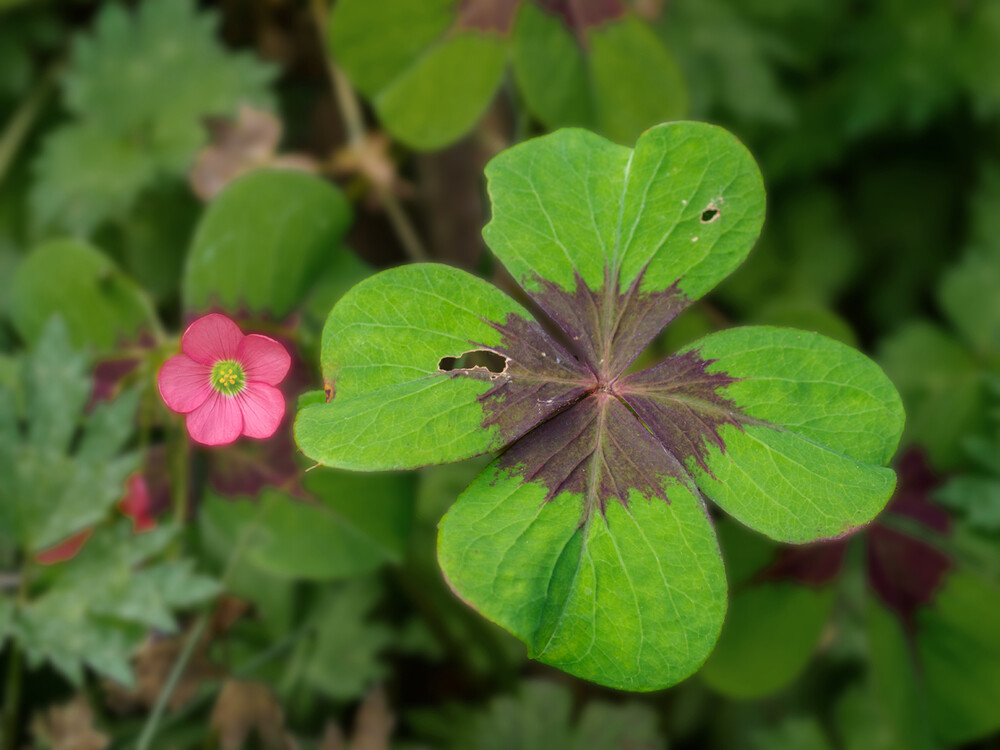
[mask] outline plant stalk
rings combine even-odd
[[[311,7],[333,92],[347,132],[347,143],[349,147],[360,146],[366,138],[366,130],[360,103],[354,90],[347,78],[334,62],[325,48],[326,31],[328,24],[328,10],[325,0],[312,0]],[[396,194],[390,189],[376,189],[378,197],[384,206],[390,223],[405,252],[412,261],[427,261],[429,256],[415,228],[403,208]]]

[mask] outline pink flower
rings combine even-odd
[[[184,333],[181,344],[182,352],[168,360],[160,370],[158,381],[161,396],[170,410],[187,415],[187,428],[192,440],[207,445],[221,445],[233,442],[242,434],[255,438],[266,438],[274,434],[283,416],[285,406],[283,396],[275,386],[286,376],[291,364],[290,356],[283,346],[273,339],[259,334],[243,335],[236,323],[221,314],[209,314],[192,323]]]

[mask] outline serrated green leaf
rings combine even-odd
[[[138,394],[129,392],[114,403],[98,406],[89,419],[81,422],[81,414],[91,391],[84,358],[71,349],[66,331],[59,318],[54,318],[45,330],[34,354],[24,361],[23,378],[27,427],[22,435],[14,408],[0,408],[0,470],[6,480],[0,484],[0,532],[13,538],[29,555],[45,549],[104,518],[109,508],[124,495],[126,478],[138,465],[138,455],[121,452],[132,431]],[[76,449],[70,449],[79,428]]]
[[[232,183],[211,205],[198,226],[184,272],[183,293],[185,308],[198,311],[217,304],[231,310],[245,309],[282,319],[304,301],[330,253],[344,251],[339,244],[351,221],[351,209],[339,190],[313,176],[287,171],[259,170]]]
[[[42,226],[59,226],[84,235],[93,232],[106,218],[125,214],[143,189],[155,179],[158,170],[155,162],[149,158],[141,146],[128,140],[110,138],[101,125],[85,123],[56,129],[48,136],[35,164],[36,183],[30,198],[35,220]]]
[[[386,674],[386,667],[380,657],[381,652],[394,641],[392,631],[383,623],[371,621],[372,610],[381,592],[374,580],[358,578],[325,592],[311,614],[313,631],[311,637],[303,639],[292,658],[303,659],[302,677],[310,687],[335,700],[351,700],[359,697]]]
[[[37,219],[87,234],[104,220],[123,213],[158,176],[180,176],[190,165],[196,152],[207,140],[203,117],[233,113],[241,102],[260,104],[268,102],[267,88],[274,75],[273,69],[247,55],[229,52],[216,39],[214,13],[200,13],[192,0],[154,0],[138,5],[131,13],[118,3],[105,3],[95,20],[93,32],[75,37],[71,61],[63,80],[65,102],[76,119],[51,133],[38,163],[38,180],[32,197]]]
[[[622,750],[663,750],[666,746],[657,727],[656,716],[648,706],[636,703],[613,704],[602,701],[589,701],[577,717],[573,717],[573,697],[565,686],[539,680],[526,680],[520,684],[515,695],[503,695],[493,699],[487,708],[470,716],[469,711],[457,705],[437,715],[431,714],[417,715],[415,723],[424,735],[432,734],[442,747],[456,750],[474,747],[478,750],[503,750],[510,747],[525,750]]]
[[[50,318],[57,315],[66,322],[73,345],[77,347],[90,346],[105,353],[126,341],[137,339],[141,333],[153,329],[155,313],[141,289],[110,260],[90,245],[78,241],[64,240],[47,243],[36,248],[25,257],[16,269],[10,304],[11,319],[21,336],[30,344],[37,342]]]
[[[16,616],[15,633],[33,665],[49,662],[74,683],[81,683],[84,665],[122,684],[131,685],[133,680],[129,657],[150,628],[172,632],[176,627],[173,610],[199,604],[216,595],[219,589],[217,582],[195,572],[190,561],[151,562],[149,558],[161,552],[174,534],[174,529],[160,529],[134,536],[130,521],[122,520],[114,526],[97,529],[77,557],[52,569],[45,592],[19,608]]]

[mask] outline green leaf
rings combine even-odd
[[[633,152],[584,131],[564,130],[511,148],[494,159],[486,169],[495,216],[483,232],[487,242],[518,282],[537,298],[543,289],[542,278],[567,291],[575,289],[577,273],[592,291],[605,285],[605,268],[617,273],[622,293],[641,275],[641,291],[657,293],[677,283],[686,300],[697,300],[742,262],[760,231],[764,212],[764,194],[759,172],[747,150],[726,131],[702,124],[681,122],[654,127],[641,136]]]
[[[719,641],[699,675],[712,689],[726,696],[738,699],[759,698],[784,688],[801,674],[815,650],[834,606],[835,590],[829,583],[838,568],[827,569],[822,547],[782,548],[732,522],[723,520],[716,524],[731,589],[729,607]],[[796,556],[791,561],[781,554]]]
[[[479,398],[495,386],[490,372],[484,370],[482,379],[456,378],[439,368],[443,357],[459,357],[467,351],[500,347],[502,336],[495,326],[513,315],[538,331],[538,326],[521,307],[490,285],[464,272],[444,266],[425,264],[388,270],[367,279],[344,296],[331,312],[325,327],[322,366],[326,386],[336,396],[329,403],[309,406],[299,412],[295,427],[297,444],[312,459],[339,468],[371,470],[409,468],[458,460],[499,448],[506,441],[498,426],[483,427],[483,413]],[[527,388],[544,389],[543,378],[570,369],[553,360],[547,372],[534,374],[522,367],[517,371],[528,383]],[[521,406],[512,411],[526,419],[539,407],[529,406],[530,414],[521,416]],[[544,408],[555,413],[559,403]]]
[[[393,475],[358,475],[321,469],[310,472],[305,478],[305,489],[311,493],[307,501],[266,487],[256,499],[228,499],[210,495],[203,510],[205,520],[227,539],[232,549],[240,549],[244,561],[270,574],[293,579],[326,580],[349,577],[372,571],[389,562],[400,562],[407,541],[412,511],[412,492],[409,477]],[[357,504],[357,497],[365,497],[365,504]]]
[[[922,677],[926,684],[929,719],[936,736],[949,745],[961,744],[993,733],[1000,727],[1000,718],[995,707],[1000,704],[1000,647],[996,635],[1000,630],[1000,590],[971,571],[958,571],[946,580],[933,605],[919,612],[916,648]]]
[[[331,53],[357,87],[372,100],[380,121],[394,137],[412,147],[427,150],[440,148],[464,135],[482,115],[500,84],[506,61],[506,40],[500,32],[463,28],[451,29],[456,17],[453,0],[414,3],[401,0],[345,0],[336,4],[330,18],[328,39]]]
[[[216,41],[214,13],[199,13],[193,0],[154,0],[143,3],[131,14],[116,2],[103,5],[95,20],[93,33],[75,36],[70,64],[62,82],[65,102],[75,119],[55,130],[43,146],[33,198],[37,219],[87,234],[107,218],[124,214],[138,194],[159,176],[180,177],[189,168],[198,149],[208,140],[202,121],[206,116],[232,114],[241,102],[264,104],[270,99],[267,89],[275,70],[249,56],[229,52]]]
[[[984,532],[994,534],[1000,532],[1000,476],[964,475],[951,479],[935,493],[934,498],[941,504],[955,511],[966,518],[971,526]]]
[[[633,490],[627,507],[610,501],[602,514],[585,512],[596,499],[571,492],[559,493],[547,502],[545,486],[527,482],[495,462],[470,486],[441,522],[439,561],[450,584],[468,602],[526,642],[531,656],[575,675],[623,690],[655,690],[683,680],[703,663],[717,639],[726,608],[724,573],[714,534],[699,499],[680,484],[663,483],[667,501]]]
[[[128,521],[122,520],[113,527],[101,527],[92,536],[77,557],[54,568],[45,592],[20,607],[16,613],[15,633],[33,667],[47,661],[73,683],[82,684],[84,665],[126,686],[134,683],[129,659],[150,628],[169,631],[177,629],[173,611],[199,604],[216,595],[218,587],[214,581],[195,572],[189,561],[153,562],[149,559],[162,553],[174,534],[173,529],[160,529],[135,536]]]
[[[905,437],[907,442],[914,442],[926,448],[935,467],[944,468],[954,466],[964,458],[961,449],[961,438],[966,434],[979,432],[985,423],[985,395],[982,368],[963,345],[943,330],[931,324],[917,321],[910,324],[882,342],[878,358],[900,390],[910,416]]]
[[[328,38],[331,54],[362,93],[371,99],[380,121],[397,139],[417,149],[432,150],[446,146],[467,133],[481,117],[501,84],[511,49],[515,75],[529,107],[549,128],[570,125],[591,127],[618,141],[631,142],[645,127],[687,114],[687,93],[679,69],[667,49],[647,25],[616,1],[583,11],[536,0],[479,0],[458,4],[450,0],[410,3],[399,0],[340,0],[331,14]]]
[[[816,334],[776,328],[744,327],[710,335],[687,348],[711,363],[706,371],[724,373],[735,380],[722,391],[752,422],[723,426],[719,432],[725,447],[710,446],[704,466],[691,467],[701,491],[740,521],[777,540],[800,542],[842,535],[870,521],[887,502],[895,486],[895,474],[884,466],[895,452],[905,420],[901,402],[892,384],[874,363],[855,350]],[[666,397],[650,391],[649,405],[656,409]]]
[[[85,421],[80,418],[91,391],[84,358],[72,350],[60,318],[49,323],[33,355],[23,361],[22,380],[25,395],[27,428],[22,431],[14,408],[0,404],[0,471],[6,480],[0,484],[0,534],[8,535],[29,554],[40,552],[104,518],[112,505],[124,496],[126,478],[138,465],[138,454],[121,452],[132,431],[137,399],[135,392],[120,397],[114,402],[100,404]]]
[[[566,20],[532,3],[523,3],[514,28],[512,59],[517,82],[532,112],[550,129],[566,126],[585,126],[596,130],[616,141],[630,143],[646,128],[662,121],[676,119],[687,114],[687,91],[679,70],[669,52],[647,25],[630,14],[578,31],[577,35]]]
[[[873,675],[873,693],[884,710],[887,722],[902,745],[913,750],[929,750],[934,747],[928,715],[926,697],[921,694],[917,669],[913,662],[903,627],[879,602],[873,600],[869,602],[867,614],[870,659]]]
[[[59,315],[68,325],[71,342],[76,347],[91,346],[100,351],[107,352],[127,341],[133,341],[155,326],[155,313],[143,291],[109,259],[90,245],[70,240],[48,242],[36,248],[25,257],[16,269],[11,296],[10,313],[12,321],[21,336],[32,345],[39,340],[50,318]]]
[[[613,704],[602,701],[589,701],[578,716],[573,716],[573,702],[571,692],[564,686],[540,680],[525,680],[514,695],[496,697],[485,710],[472,714],[458,706],[437,716],[427,714],[417,717],[417,725],[423,725],[423,735],[431,734],[445,748],[476,748],[480,750],[502,750],[509,747],[524,750],[620,750],[625,747],[640,750],[663,750],[666,746],[659,731],[655,714],[648,706],[632,702]]]
[[[870,521],[891,495],[895,474],[882,466],[894,452],[904,420],[898,394],[875,364],[853,350],[816,334],[753,327],[710,335],[646,371],[624,373],[666,324],[742,262],[761,226],[764,199],[759,172],[746,150],[725,131],[695,123],[676,123],[647,130],[632,152],[578,129],[560,132],[513,147],[486,167],[495,216],[484,234],[494,251],[548,319],[545,328],[501,292],[463,272],[432,265],[407,266],[371,277],[340,299],[326,323],[322,359],[328,403],[304,405],[296,421],[296,440],[307,456],[327,465],[353,469],[409,468],[505,448],[505,452],[474,482],[440,524],[439,560],[456,593],[527,643],[531,656],[605,685],[640,690],[663,688],[691,674],[705,660],[718,634],[725,606],[725,587],[714,535],[702,504],[702,492],[754,528],[781,540],[805,541],[837,535]]]
[[[258,313],[265,312],[280,320],[303,302],[331,252],[345,252],[339,244],[351,221],[350,207],[340,191],[316,177],[291,171],[259,170],[232,183],[211,205],[199,223],[192,245],[184,275],[183,294],[185,307],[190,310],[202,310],[217,304],[231,311],[245,309]]]
[[[327,588],[312,611],[309,623],[311,634],[300,642],[291,660],[303,663],[301,677],[311,688],[334,700],[347,701],[360,697],[377,681],[386,675],[386,667],[379,656],[393,641],[393,633],[385,624],[372,621],[372,611],[381,593],[375,581],[360,577],[343,584],[338,588]]]
[[[995,293],[1000,284],[1000,255],[993,257],[984,254],[970,253],[945,276],[939,289],[939,297],[942,307],[958,331],[978,355],[990,357],[1000,366],[1000,296]]]
[[[158,171],[156,163],[148,157],[143,147],[129,140],[110,138],[101,124],[80,123],[56,129],[47,137],[35,164],[36,182],[30,198],[36,222],[42,226],[60,226],[80,234],[90,234],[107,218],[125,215],[141,192],[155,180]]]
[[[832,746],[818,721],[811,717],[789,717],[772,729],[759,730],[751,734],[751,747],[755,750],[768,750],[779,747],[788,750],[831,750]]]

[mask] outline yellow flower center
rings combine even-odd
[[[216,363],[213,367],[210,378],[213,388],[219,392],[229,396],[235,395],[243,389],[246,383],[245,374],[240,364],[234,361],[223,360]]]

